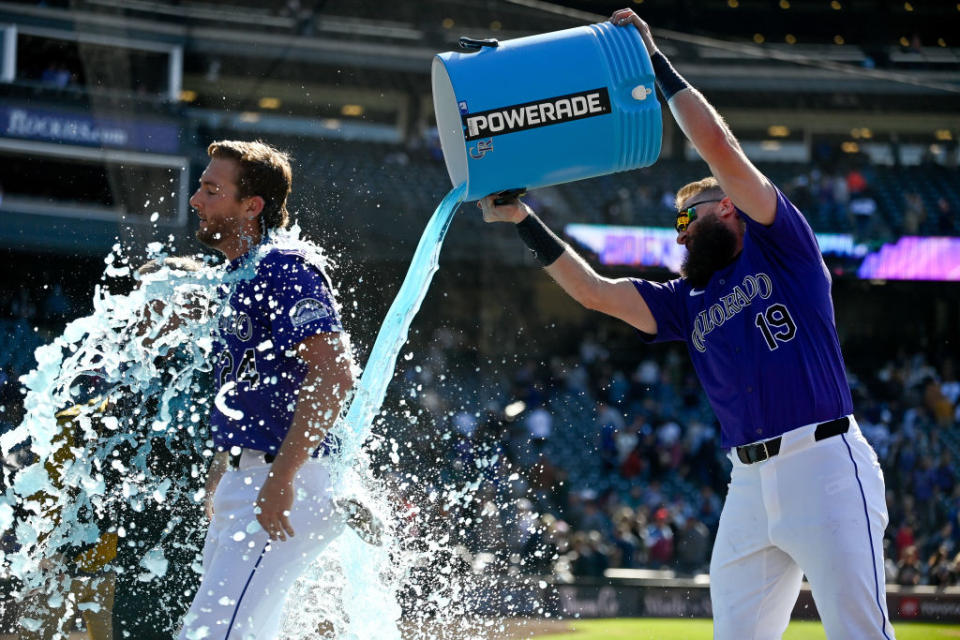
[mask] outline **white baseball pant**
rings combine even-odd
[[[815,442],[816,424],[801,427],[782,435],[780,455],[746,466],[731,449],[732,475],[713,550],[710,571],[715,640],[757,640],[780,639],[786,628],[805,573],[829,640],[895,640],[886,605],[882,540],[888,520],[883,475],[876,455],[851,415],[848,432]]]
[[[238,470],[227,470],[214,493],[214,515],[207,533],[203,554],[203,578],[191,607],[185,616],[179,640],[273,640],[279,632],[282,622],[281,615],[290,589],[296,580],[343,529],[343,519],[334,512],[328,469],[323,459],[309,459],[297,473],[294,483],[295,499],[289,518],[295,534],[284,541],[270,542],[268,536],[257,523],[254,509],[256,497],[271,467],[262,460],[262,453],[244,450]]]

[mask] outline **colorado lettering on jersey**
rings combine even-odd
[[[606,87],[592,90],[470,114],[461,115],[466,132],[465,141],[471,141],[483,137],[515,132],[612,113],[609,96]]]
[[[720,297],[720,300],[698,314],[694,322],[694,326],[691,335],[691,342],[698,351],[702,353],[706,351],[706,336],[745,308],[750,305],[754,298],[767,299],[772,295],[773,287],[771,278],[765,272],[752,275],[747,275],[741,285],[736,285],[730,293]]]
[[[250,316],[244,312],[236,312],[231,306],[225,309],[219,321],[219,330],[226,335],[235,335],[240,341],[245,342],[249,341],[253,333],[253,325]]]

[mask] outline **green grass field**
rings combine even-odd
[[[712,640],[712,622],[708,620],[660,619],[609,619],[605,620],[588,620],[569,622],[574,632],[536,636],[536,640],[614,640],[618,639],[641,640]],[[960,625],[945,625],[918,623],[900,623],[895,626],[897,640],[931,640],[960,638]],[[793,621],[783,636],[784,640],[825,640],[826,636],[820,623]]]

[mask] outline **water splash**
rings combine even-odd
[[[144,278],[138,288],[123,297],[98,288],[92,315],[71,322],[59,339],[37,351],[38,367],[22,380],[27,388],[26,415],[20,427],[0,438],[4,455],[28,444],[32,460],[15,475],[0,503],[0,529],[16,522],[19,549],[2,560],[5,573],[22,581],[21,595],[31,592],[69,604],[61,619],[70,620],[79,609],[93,611],[98,603],[64,598],[72,587],[65,563],[42,562],[61,549],[92,544],[105,532],[116,533],[122,542],[132,537],[118,511],[122,507],[143,515],[164,506],[181,505],[152,547],[137,549],[128,571],[133,580],[149,585],[185,576],[171,576],[171,561],[199,573],[199,554],[205,523],[194,519],[204,495],[197,487],[212,451],[203,422],[214,400],[197,379],[210,374],[211,337],[219,320],[219,299],[211,292],[253,275],[257,263],[273,245],[300,250],[324,265],[329,259],[295,229],[272,234],[242,269],[227,275],[222,268],[208,267],[195,274],[181,274],[165,269]],[[330,460],[336,495],[356,497],[386,524],[382,546],[369,546],[349,530],[335,540],[298,582],[285,610],[284,639],[294,640],[319,638],[409,640],[487,638],[500,627],[497,623],[472,617],[485,593],[471,563],[457,548],[472,523],[463,517],[490,487],[483,479],[487,462],[438,487],[422,489],[416,476],[399,472],[399,441],[373,432],[399,354],[437,268],[443,240],[466,190],[461,186],[447,194],[427,224],[399,293],[388,311],[348,410],[335,428],[343,443],[343,455]],[[61,448],[57,412],[65,406],[84,404],[94,393],[78,394],[75,378],[95,373],[97,396],[121,393],[130,399],[123,415],[96,415],[92,406],[78,411],[76,422],[80,436],[74,458],[64,465],[59,487],[50,477],[46,465]],[[151,469],[151,451],[166,449],[178,460],[197,460],[190,476]],[[440,505],[443,522],[431,522],[409,505],[398,507],[394,498],[410,496],[410,504]],[[107,258],[107,276],[115,279],[130,273],[127,261],[117,254]],[[182,588],[169,590],[188,605],[191,595]],[[387,453],[391,464],[376,466],[371,457]],[[175,631],[178,620],[169,613],[163,627]],[[170,535],[179,526],[191,536]],[[432,535],[447,528],[455,533]],[[159,245],[151,250],[162,259]],[[486,458],[496,464],[495,452]]]
[[[35,351],[37,367],[20,379],[26,389],[24,418],[18,427],[0,436],[1,455],[21,460],[19,468],[6,471],[5,483],[8,488],[0,500],[0,531],[15,526],[17,548],[0,559],[3,574],[19,581],[14,597],[27,603],[23,616],[54,635],[78,612],[99,610],[99,603],[63,597],[85,582],[93,594],[105,582],[125,573],[124,580],[143,573],[143,558],[161,583],[167,560],[163,550],[133,546],[177,541],[177,553],[198,551],[199,542],[184,530],[169,538],[178,524],[195,522],[198,509],[197,484],[204,458],[209,456],[200,416],[206,413],[206,400],[198,393],[212,347],[211,330],[217,314],[217,301],[211,293],[220,276],[213,268],[190,272],[164,267],[155,272],[136,277],[138,284],[128,295],[112,294],[106,285],[95,288],[92,314],[69,323],[60,337]],[[107,259],[104,281],[128,276],[132,272],[117,245]],[[166,257],[158,243],[150,247],[150,258],[162,264]],[[165,603],[156,602],[154,608],[159,616]],[[166,466],[176,460],[177,474]]]

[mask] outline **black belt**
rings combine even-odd
[[[758,443],[736,447],[738,458],[745,464],[751,464],[762,461],[777,455],[780,451],[782,437],[778,437]],[[815,432],[815,441],[820,441],[847,432],[849,428],[849,418],[846,416],[817,425]]]
[[[240,453],[235,454],[231,452],[229,455],[229,465],[231,469],[239,469],[240,460],[242,455],[243,449],[241,449]],[[263,459],[266,464],[270,464],[274,461],[276,456],[270,453],[263,453]]]

